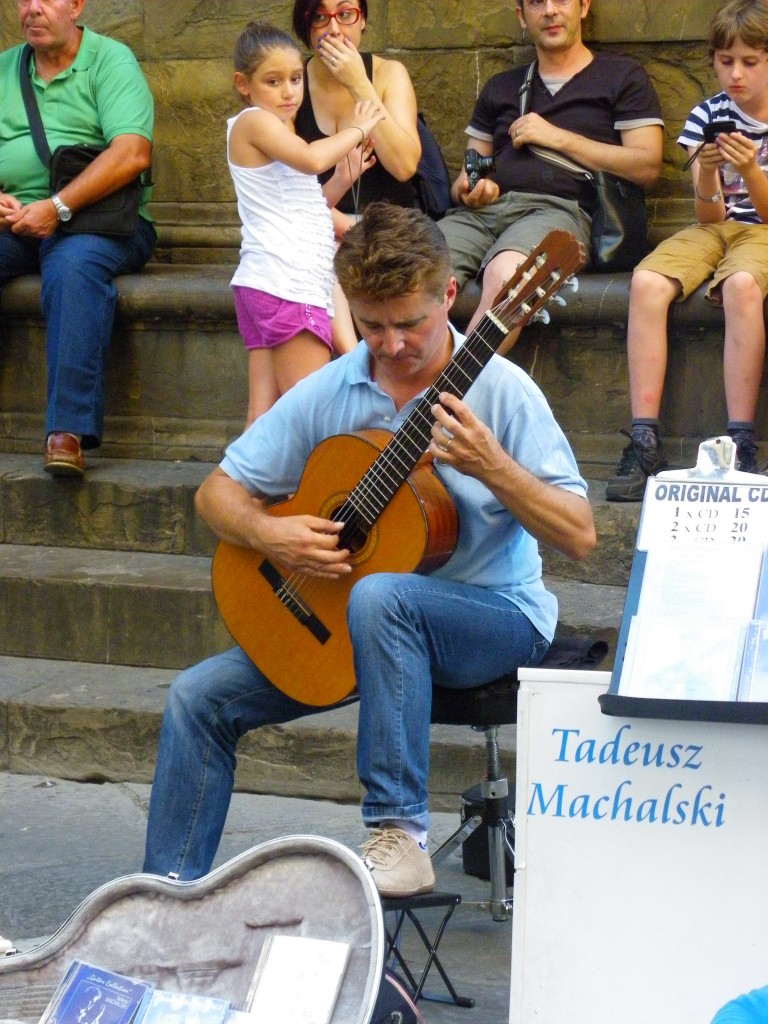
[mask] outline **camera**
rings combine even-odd
[[[465,169],[469,183],[470,191],[474,189],[480,179],[486,176],[488,172],[495,170],[495,165],[493,156],[482,156],[476,149],[468,148],[465,153]]]
[[[704,140],[707,143],[714,143],[720,133],[730,134],[736,130],[736,126],[734,122],[730,120],[716,120],[705,125],[703,130]]]

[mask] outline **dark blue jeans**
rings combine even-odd
[[[157,237],[153,226],[141,217],[139,227],[133,236],[116,238],[89,234],[66,235],[59,231],[42,241],[0,230],[0,286],[21,274],[40,273],[42,278],[41,304],[47,327],[46,349],[48,373],[46,432],[63,431],[82,436],[84,448],[98,446],[103,433],[105,360],[112,334],[117,295],[114,279],[117,275],[139,271],[152,255]]]
[[[353,588],[347,612],[360,702],[358,734],[358,775],[366,792],[362,808],[363,822],[369,827],[382,820],[409,819],[426,828],[429,824],[427,784],[429,771],[430,713],[433,682],[456,688],[476,686],[525,664],[538,664],[549,646],[522,612],[502,596],[482,588],[419,575],[381,573],[362,578]],[[177,678],[169,693],[162,724],[156,770],[151,794],[144,871],[162,875],[176,873],[183,881],[200,877],[210,870],[224,826],[234,782],[237,742],[248,731],[264,725],[282,723],[324,710],[299,703],[278,691],[238,647],[188,669]]]

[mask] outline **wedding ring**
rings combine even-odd
[[[442,443],[438,446],[442,451],[447,453],[453,438],[452,437],[447,439],[446,443]]]

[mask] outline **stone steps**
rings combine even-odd
[[[0,770],[90,782],[151,782],[166,691],[176,673],[168,670],[0,656]],[[358,803],[360,796],[355,764],[357,708],[355,703],[285,725],[260,729],[248,734],[239,744],[236,788],[240,791]],[[483,777],[485,770],[484,740],[470,729],[456,726],[432,726],[430,790],[432,809],[456,811],[458,794]],[[515,727],[503,726],[499,732],[502,765],[510,778],[514,778]]]
[[[117,325],[107,363],[106,400],[107,416],[103,454],[125,458],[218,461],[223,448],[242,428],[247,402],[246,358],[237,329],[229,285],[231,265],[169,266],[154,263],[139,274],[120,277]],[[625,342],[629,275],[581,275],[579,293],[567,296],[567,306],[551,308],[551,324],[529,324],[511,357],[528,371],[543,390],[573,446],[583,472],[598,479],[611,475],[624,443],[618,431],[629,422],[628,379]],[[700,440],[723,432],[726,420],[722,373],[722,312],[697,295],[671,312],[669,364],[661,420],[670,459],[685,466],[693,464]],[[42,448],[46,380],[44,330],[39,311],[39,281],[30,275],[9,283],[0,294],[2,341],[0,348],[0,442],[6,451],[36,453]],[[768,438],[768,376],[764,375],[757,418],[757,438]]]
[[[3,654],[21,657],[70,660],[111,665],[129,665],[180,669],[227,648],[232,642],[218,613],[210,586],[210,561],[208,557],[28,545],[0,544],[0,632]],[[600,629],[601,636],[611,643],[616,637],[623,604],[623,587],[599,585],[553,576],[547,582],[559,599],[561,627],[570,632]]]
[[[191,555],[212,555],[216,540],[206,525],[194,514],[193,497],[198,486],[216,464],[207,462],[125,459],[105,456],[98,452],[89,454],[86,482],[65,478],[54,481],[43,472],[40,454],[3,454],[0,458],[0,540],[6,544],[24,544]],[[575,563],[549,550],[542,551],[547,571],[552,575],[617,586],[627,585],[640,505],[605,502],[603,480],[590,480],[590,497],[599,535],[598,549],[584,562]]]

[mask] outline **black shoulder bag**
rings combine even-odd
[[[78,175],[107,148],[87,144],[61,145],[51,154],[29,74],[29,63],[32,47],[27,43],[22,50],[20,65],[20,86],[35,149],[43,165],[50,169],[49,186],[51,194],[55,194]],[[89,233],[116,236],[131,236],[138,228],[139,209],[144,179],[143,174],[116,191],[74,213],[70,222],[59,222],[59,230],[68,234]]]
[[[591,184],[596,194],[591,214],[591,268],[600,272],[615,272],[632,270],[647,253],[648,224],[644,190],[638,185],[626,179],[604,171],[592,171],[554,150],[531,144],[528,149],[537,157]],[[523,85],[520,90],[520,117],[527,112],[529,95],[536,66],[535,61],[529,68]]]
[[[434,220],[440,220],[452,206],[450,175],[440,147],[427,125],[423,116],[420,112],[417,117],[417,126],[421,148],[421,155],[415,176],[412,180],[416,193],[418,206]]]

